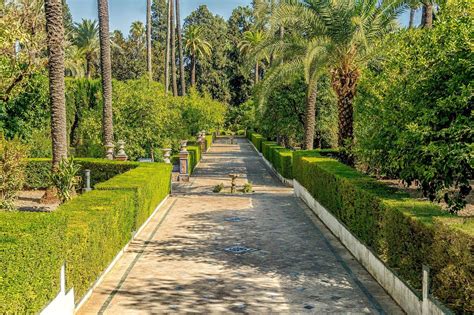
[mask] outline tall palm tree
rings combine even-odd
[[[109,31],[109,19],[108,0],[98,0],[99,25],[100,43],[101,67],[102,86],[103,94],[103,120],[102,124],[103,130],[103,138],[104,146],[113,143],[114,136],[113,123],[112,100],[112,82],[111,59]],[[114,157],[110,156],[106,157],[110,159]]]
[[[409,19],[409,23],[408,27],[411,28],[415,27],[414,26],[414,22],[416,11],[420,8],[421,4],[421,1],[419,0],[408,0],[407,2],[410,12]]]
[[[433,16],[434,12],[433,11],[434,5],[434,1],[432,0],[422,0],[423,7],[422,16],[422,27],[430,29],[431,27],[432,29],[433,21]]]
[[[147,71],[149,78],[150,82],[151,81],[153,76],[152,69],[152,58],[151,33],[152,29],[151,20],[151,0],[147,0],[146,22],[146,36],[147,56]]]
[[[164,71],[165,81],[165,93],[168,93],[169,89],[169,79],[170,61],[170,57],[171,53],[170,50],[171,46],[170,45],[171,41],[170,36],[171,38],[171,10],[172,0],[168,0],[167,7],[167,31],[166,42],[165,63]]]
[[[271,19],[278,20],[282,23],[309,23],[313,25],[311,32],[319,33],[328,37],[331,44],[331,50],[327,53],[330,57],[332,85],[338,100],[339,122],[338,143],[341,148],[350,148],[353,143],[353,103],[361,73],[361,69],[370,58],[376,42],[385,35],[398,27],[397,18],[406,8],[406,4],[398,0],[386,0],[381,2],[373,0],[304,0],[300,3],[288,4],[282,4]],[[353,159],[350,154],[345,153],[343,157],[346,163],[353,164]]]
[[[180,7],[180,1],[176,0],[176,18],[178,46],[179,54],[180,76],[181,92],[181,94],[183,97],[186,93],[186,89],[185,70],[184,66],[183,45],[182,32],[181,28]]]
[[[241,53],[249,55],[254,53],[256,48],[265,40],[265,32],[260,30],[255,31],[248,31],[244,32],[243,36],[243,40],[238,44],[238,48],[240,49]],[[254,71],[255,71],[254,84],[258,84],[260,76],[260,70],[259,68],[260,60],[256,59]]]
[[[187,50],[191,56],[191,86],[196,86],[196,73],[197,59],[202,57],[207,58],[211,56],[212,51],[212,47],[210,43],[205,40],[204,35],[203,28],[194,25],[190,25],[187,29],[184,36],[185,46]]]
[[[65,73],[64,40],[64,35],[63,14],[62,10],[63,6],[61,0],[45,0],[45,9],[48,53],[49,59],[48,65],[49,75],[50,102],[51,108],[51,132],[52,136],[53,166],[54,171],[63,159],[67,158],[67,148],[66,115],[64,71]]]
[[[90,79],[92,70],[92,65],[97,55],[99,48],[99,29],[96,21],[91,20],[87,19],[83,19],[81,23],[75,23],[73,38],[73,42],[84,55],[86,64],[86,69],[85,74],[88,79]]]
[[[172,88],[173,96],[177,96],[178,94],[177,82],[176,65],[176,39],[175,16],[175,8],[174,1],[170,0],[170,29],[171,51],[171,70]]]

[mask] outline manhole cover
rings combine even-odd
[[[228,247],[224,249],[227,253],[228,252],[236,254],[241,254],[256,251],[256,249],[249,248],[244,246],[237,245],[235,246]]]
[[[234,217],[229,217],[224,219],[226,222],[240,222],[248,220],[246,218]]]

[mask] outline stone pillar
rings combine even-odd
[[[114,158],[114,151],[115,145],[112,143],[108,143],[105,145],[106,153],[106,159],[111,160],[115,159]]]
[[[183,140],[181,143],[181,149],[179,154],[180,160],[180,166],[179,181],[185,182],[189,182],[190,177],[189,162],[189,153],[187,150],[187,140]]]
[[[164,155],[163,154],[163,159],[166,164],[171,164],[171,155],[172,149],[166,148],[168,149],[163,149]]]
[[[127,161],[128,159],[128,157],[125,152],[125,142],[122,140],[120,140],[119,142],[118,140],[119,150],[115,158],[116,160],[121,161]]]
[[[91,171],[87,169],[84,171],[85,183],[85,187],[83,188],[83,192],[88,192],[92,190],[91,187],[90,177]]]

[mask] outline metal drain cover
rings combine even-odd
[[[237,217],[227,217],[229,218],[225,218],[224,221],[229,222],[240,222],[245,221],[248,219]]]
[[[236,254],[241,254],[255,251],[258,249],[254,249],[239,245],[235,245],[237,246],[233,246],[225,248],[224,251]]]

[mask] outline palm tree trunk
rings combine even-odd
[[[147,0],[147,8],[146,18],[147,20],[146,25],[147,31],[146,29],[147,58],[147,70],[149,78],[149,80],[152,80],[153,76],[152,69],[152,57],[151,36],[152,29],[151,20],[151,0]]]
[[[433,20],[433,4],[429,3],[424,5],[424,22],[423,27],[430,29],[432,28]]]
[[[410,9],[409,24],[409,28],[413,28],[414,26],[414,19],[416,11],[416,10],[412,8]]]
[[[171,38],[171,68],[172,88],[173,96],[177,96],[178,94],[177,82],[176,67],[176,40],[175,17],[174,1],[170,0],[171,4],[170,16],[171,24],[171,29],[170,27],[171,33],[170,32]]]
[[[315,121],[317,96],[318,92],[317,83],[315,83],[314,86],[310,85],[308,87],[307,103],[305,116],[304,131],[304,150],[312,150],[314,147],[314,140],[316,120]]]
[[[103,92],[103,139],[104,145],[113,143],[113,123],[112,100],[112,82],[111,63],[109,29],[109,19],[108,0],[98,0],[99,22],[100,53],[101,65],[102,88]]]
[[[260,63],[256,62],[255,67],[255,85],[259,83],[259,64]]]
[[[86,55],[86,78],[89,79],[91,78],[91,72],[92,58],[90,54],[88,52]]]
[[[180,7],[180,1],[176,0],[176,18],[177,30],[178,46],[179,54],[180,76],[181,94],[183,97],[186,93],[186,85],[185,74],[184,61],[183,48],[182,33],[181,28]]]
[[[338,68],[332,71],[332,84],[337,96],[338,102],[338,113],[339,123],[338,142],[338,146],[343,149],[342,158],[345,163],[349,165],[353,165],[354,161],[352,156],[349,151],[352,147],[354,138],[353,131],[353,102],[355,95],[360,72],[356,69]]]
[[[167,31],[166,44],[165,65],[165,93],[168,93],[169,89],[169,74],[170,54],[170,44],[171,24],[171,19],[170,21],[171,13],[171,1],[173,0],[168,0],[168,4],[167,23]]]
[[[194,50],[192,53],[192,62],[191,79],[191,85],[193,88],[196,84],[196,53]]]
[[[45,0],[46,29],[47,33],[47,43],[49,59],[48,65],[49,75],[50,102],[51,110],[51,124],[53,163],[53,170],[55,170],[61,160],[67,158],[67,142],[66,119],[65,91],[64,70],[65,72],[64,57],[64,28],[63,21],[62,4],[61,0]]]

